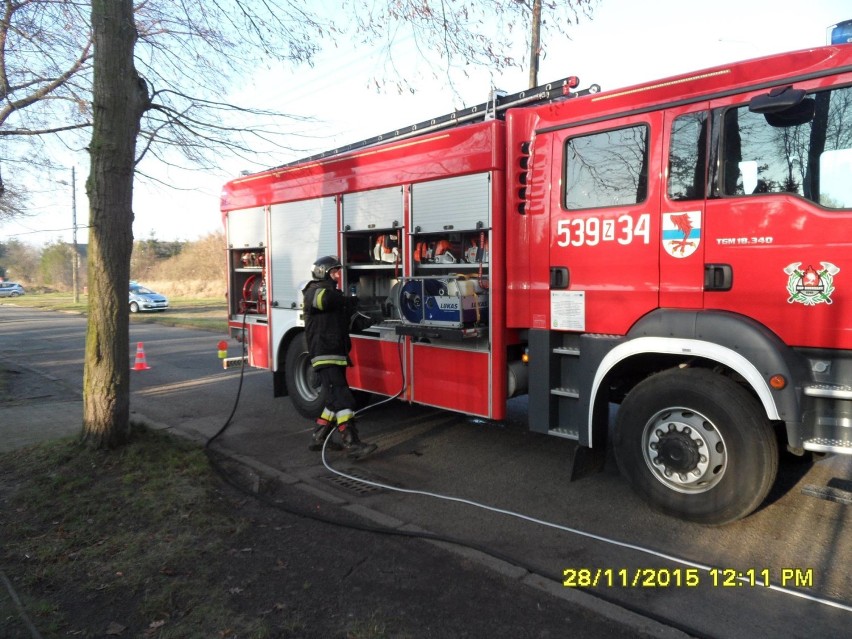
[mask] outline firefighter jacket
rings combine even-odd
[[[313,367],[318,368],[336,365],[345,366],[349,364],[348,354],[352,345],[348,332],[351,315],[358,298],[345,296],[337,287],[333,280],[312,280],[303,288],[304,304],[305,332],[309,356]]]

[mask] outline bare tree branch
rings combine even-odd
[[[397,61],[402,52],[418,51],[422,58],[440,56],[431,74],[449,80],[456,70],[466,73],[466,65],[484,65],[496,71],[523,63],[512,53],[525,37],[530,3],[517,0],[342,0],[338,12],[323,17],[321,8],[300,0],[135,0],[133,10],[138,39],[134,51],[135,67],[150,89],[151,101],[141,120],[136,165],[155,160],[188,167],[215,168],[226,156],[258,164],[259,152],[291,148],[295,126],[308,120],[297,115],[240,105],[227,98],[243,78],[259,70],[281,69],[283,65],[311,64],[321,47],[339,36],[379,45],[381,70],[369,81],[380,91],[415,92],[416,78],[408,77]],[[88,141],[80,134],[91,130],[92,32],[87,12],[92,0],[1,0],[0,27],[0,164],[34,155],[27,145],[48,134],[68,148],[85,148]],[[545,1],[551,19],[543,26],[560,35],[590,11],[596,0]],[[494,31],[506,37],[492,38]]]
[[[73,124],[65,126],[42,129],[0,129],[0,137],[38,136],[53,134],[83,129],[91,127],[91,122],[84,122],[77,124]]]

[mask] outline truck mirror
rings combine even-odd
[[[774,127],[783,127],[800,125],[812,121],[815,111],[815,101],[811,98],[806,98],[804,90],[794,89],[790,86],[773,89],[769,93],[756,96],[749,101],[749,111],[754,113],[763,114],[768,124]]]
[[[813,120],[815,113],[815,100],[812,98],[807,98],[798,104],[782,111],[771,113],[765,113],[764,116],[768,124],[773,127],[785,127],[802,125]]]

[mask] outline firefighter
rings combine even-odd
[[[351,347],[349,332],[350,319],[357,305],[357,298],[345,296],[339,288],[342,266],[337,256],[325,256],[318,259],[312,266],[312,280],[303,288],[304,302],[305,332],[309,357],[320,381],[327,403],[316,423],[309,450],[321,450],[328,435],[336,425],[343,447],[352,458],[361,458],[374,451],[378,446],[360,441],[354,422],[354,410],[356,403],[346,378],[346,368],[349,364],[348,354]]]

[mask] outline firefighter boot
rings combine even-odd
[[[357,431],[352,423],[339,427],[341,434],[343,448],[347,451],[349,457],[355,459],[360,459],[368,455],[377,449],[377,445],[365,443],[360,441]]]
[[[312,436],[311,442],[309,446],[309,450],[314,451],[318,451],[322,450],[324,444],[330,433],[334,427],[332,423],[323,419],[318,420]],[[330,438],[326,447],[330,450],[341,450],[342,446]]]

